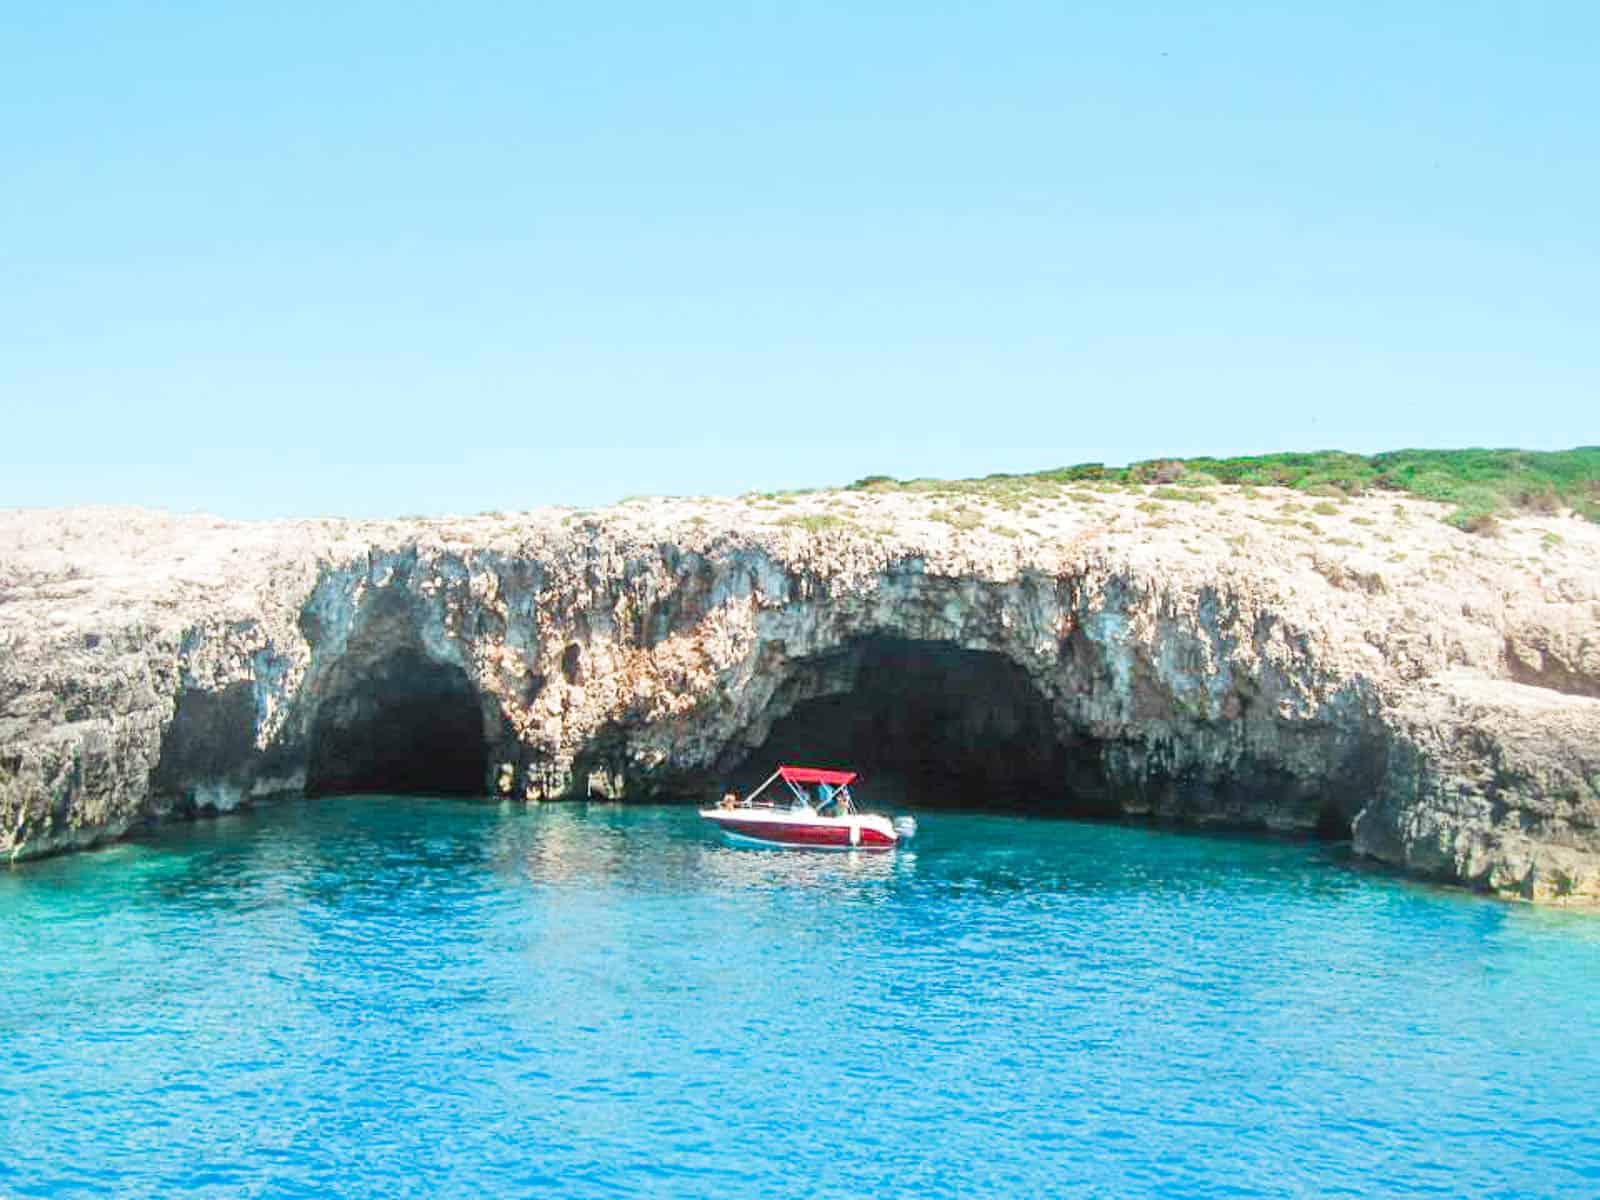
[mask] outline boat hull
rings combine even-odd
[[[879,851],[893,848],[899,837],[886,819],[872,814],[859,814],[837,818],[798,813],[741,809],[700,810],[700,816],[718,827],[729,840],[738,844],[769,848]]]

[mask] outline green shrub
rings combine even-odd
[[[1553,513],[1565,507],[1592,521],[1600,522],[1600,445],[1550,452],[1503,449],[1403,450],[1365,456],[1336,450],[1223,458],[1151,459],[1116,469],[1092,462],[1022,475],[992,475],[982,479],[950,482],[934,480],[896,481],[886,476],[869,476],[848,486],[867,491],[908,490],[942,496],[978,495],[986,498],[1058,496],[1061,485],[1078,483],[1106,492],[1143,484],[1207,489],[1218,484],[1242,486],[1247,496],[1259,487],[1281,487],[1332,500],[1374,492],[1400,492],[1455,506],[1448,519],[1454,524],[1485,527],[1485,518],[1524,512]],[[1404,506],[1396,506],[1398,515],[1405,520]]]
[[[1498,522],[1493,512],[1487,509],[1463,506],[1458,508],[1444,519],[1447,523],[1465,532],[1484,535],[1492,534],[1498,530]]]
[[[844,528],[853,524],[846,519],[832,514],[796,514],[783,517],[776,522],[778,525],[801,528],[811,533],[819,533],[827,530]]]
[[[1143,484],[1168,484],[1176,482],[1189,470],[1181,460],[1167,459],[1136,463],[1127,468],[1125,478],[1132,482]]]
[[[961,508],[936,510],[930,514],[930,519],[945,523],[959,530],[971,530],[979,527],[984,523],[981,515],[973,511]]]

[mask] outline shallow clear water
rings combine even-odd
[[[724,849],[685,810],[604,806],[519,809],[456,801],[367,797],[299,803],[167,832],[156,839],[0,873],[0,1196],[962,1196],[1600,1196],[1600,917],[1515,907],[1350,869],[1317,845],[994,817],[928,815],[915,852],[876,857]]]

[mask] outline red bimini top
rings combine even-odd
[[[835,786],[845,786],[852,782],[858,775],[854,772],[809,767],[779,766],[778,773],[787,783],[812,784],[820,783]]]

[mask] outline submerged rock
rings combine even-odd
[[[1557,515],[1508,520],[1493,539],[1451,529],[1426,502],[1377,496],[1307,509],[1294,492],[1217,488],[1173,502],[1147,490],[1070,487],[1014,498],[963,490],[632,502],[607,509],[412,521],[240,523],[122,509],[0,512],[0,852],[15,859],[93,843],[167,817],[228,809],[280,794],[405,790],[545,798],[702,798],[758,780],[775,758],[822,754],[865,770],[876,797],[1319,833],[1352,839],[1358,852],[1426,875],[1542,902],[1600,899],[1600,528]]]

